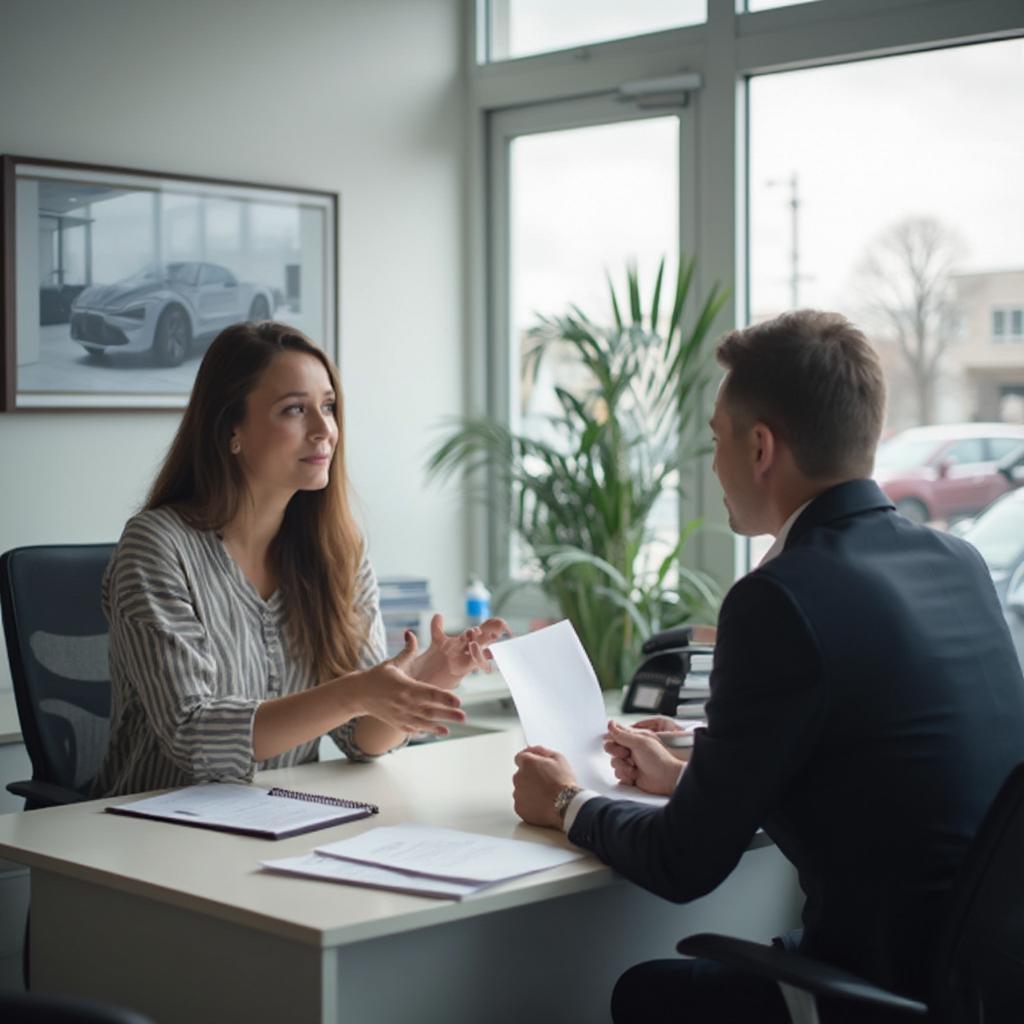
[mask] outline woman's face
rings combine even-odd
[[[300,351],[286,350],[276,356],[263,372],[255,388],[247,397],[245,418],[236,428],[231,438],[232,451],[239,460],[250,489],[257,501],[283,498],[286,502],[296,491],[322,489],[328,483],[331,464],[338,439],[338,426],[336,418],[336,396],[326,368],[315,356]]]

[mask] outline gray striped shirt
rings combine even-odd
[[[103,580],[103,607],[110,625],[110,660],[112,708],[110,743],[93,791],[98,795],[114,795],[216,780],[251,780],[256,770],[282,767],[317,760],[317,739],[262,762],[254,762],[252,747],[253,718],[260,701],[305,690],[316,684],[312,668],[286,651],[284,600],[279,590],[264,602],[213,532],[195,530],[170,508],[141,512],[128,522]],[[370,668],[386,658],[377,582],[365,554],[357,579],[357,604],[367,615],[370,625],[358,668]],[[355,760],[367,759],[354,742],[354,719],[329,733],[343,753]]]

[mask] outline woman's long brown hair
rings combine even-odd
[[[296,493],[287,506],[281,527],[270,548],[271,563],[286,602],[288,638],[294,654],[306,660],[320,682],[352,670],[357,665],[369,623],[355,608],[356,584],[364,546],[350,509],[344,451],[344,416],[337,370],[323,351],[301,332],[275,321],[238,323],[225,329],[215,338],[202,360],[184,417],[145,503],[146,510],[170,505],[197,529],[219,531],[235,517],[249,493],[238,460],[229,452],[232,433],[245,417],[247,397],[273,359],[284,351],[299,351],[316,357],[325,367],[335,393],[338,440],[326,488]]]

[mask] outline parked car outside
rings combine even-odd
[[[950,520],[975,514],[1013,486],[1010,476],[999,471],[998,464],[1024,449],[1024,426],[1000,423],[971,423],[911,428],[892,437],[878,447],[874,477],[902,514],[915,521]]]
[[[1007,493],[994,502],[959,533],[979,550],[988,567],[1011,632],[1018,655],[1024,661],[1024,488]]]
[[[87,287],[71,305],[71,337],[96,358],[110,352],[152,352],[157,364],[174,367],[184,360],[195,340],[239,321],[268,319],[273,308],[272,290],[265,285],[239,281],[228,268],[208,262],[186,261],[148,264],[136,274],[111,284]]]

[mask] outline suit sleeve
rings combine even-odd
[[[710,892],[732,872],[756,832],[780,802],[790,780],[801,770],[820,730],[825,708],[820,653],[809,625],[785,588],[763,573],[754,573],[733,586],[722,606],[707,708],[707,729],[698,730],[689,764],[666,807],[652,808],[629,801],[596,797],[584,803],[568,835],[573,843],[590,850],[629,880],[673,902],[687,902]]]

